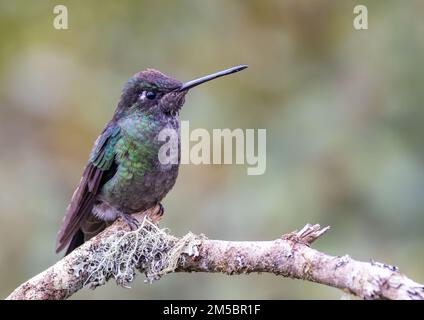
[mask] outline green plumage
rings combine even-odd
[[[108,170],[111,166],[114,160],[115,154],[115,147],[120,138],[120,128],[117,126],[105,130],[105,134],[100,136],[90,156],[90,160],[93,164],[93,165],[102,170]]]
[[[129,188],[134,192],[143,180],[143,176],[148,172],[153,170],[157,162],[157,155],[160,147],[159,143],[155,137],[160,129],[161,123],[157,120],[151,114],[139,111],[135,111],[122,118],[117,124],[120,129],[117,135],[109,139],[105,154],[103,158],[107,158],[111,153],[115,160],[117,167],[115,175],[104,185],[101,191],[101,195],[106,199],[116,200],[116,198],[122,198],[122,193]],[[129,194],[125,197],[139,197],[136,195],[131,195]],[[127,203],[131,203],[130,199],[126,199]]]

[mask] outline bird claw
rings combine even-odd
[[[120,212],[119,215],[122,219],[122,220],[126,222],[131,230],[132,231],[137,230],[140,226],[140,222],[131,214],[124,213]],[[164,212],[165,211],[163,206],[161,203],[157,203],[157,207],[154,213],[154,215],[159,217],[152,221],[159,221],[162,216],[163,216]]]
[[[122,212],[120,216],[122,217],[122,218],[128,225],[131,230],[132,231],[136,230],[139,228],[140,224],[138,220],[130,214],[123,213]]]
[[[158,216],[162,217],[165,211],[165,210],[162,204],[160,203],[157,204],[159,208],[157,214]]]

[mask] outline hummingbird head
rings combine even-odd
[[[167,115],[177,115],[185,101],[185,96],[189,89],[206,82],[226,75],[240,71],[248,67],[245,65],[241,65],[236,67],[231,68],[183,83],[158,71],[153,69],[149,69],[139,72],[129,79],[122,92],[121,99],[115,117],[129,110],[139,110],[149,112],[161,112]]]

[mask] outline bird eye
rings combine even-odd
[[[146,91],[146,98],[150,100],[154,100],[156,97],[156,93],[152,91],[148,91],[147,93]]]

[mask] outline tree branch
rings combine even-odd
[[[170,272],[219,272],[231,275],[255,272],[266,272],[282,276],[310,281],[341,289],[364,299],[424,299],[424,286],[411,280],[399,272],[396,267],[376,262],[358,262],[347,256],[331,256],[310,248],[310,244],[324,234],[330,227],[321,229],[319,225],[307,225],[299,231],[293,232],[273,241],[232,241],[210,240],[203,236],[190,233],[181,238],[177,238],[156,226],[160,218],[156,214],[157,209],[152,209],[136,216],[141,225],[136,231],[129,231],[126,223],[119,220],[100,234],[91,239],[49,268],[21,285],[5,299],[66,299],[85,286],[93,288],[102,285],[112,277],[119,285],[128,286],[134,278],[136,269],[144,273],[150,282]]]

